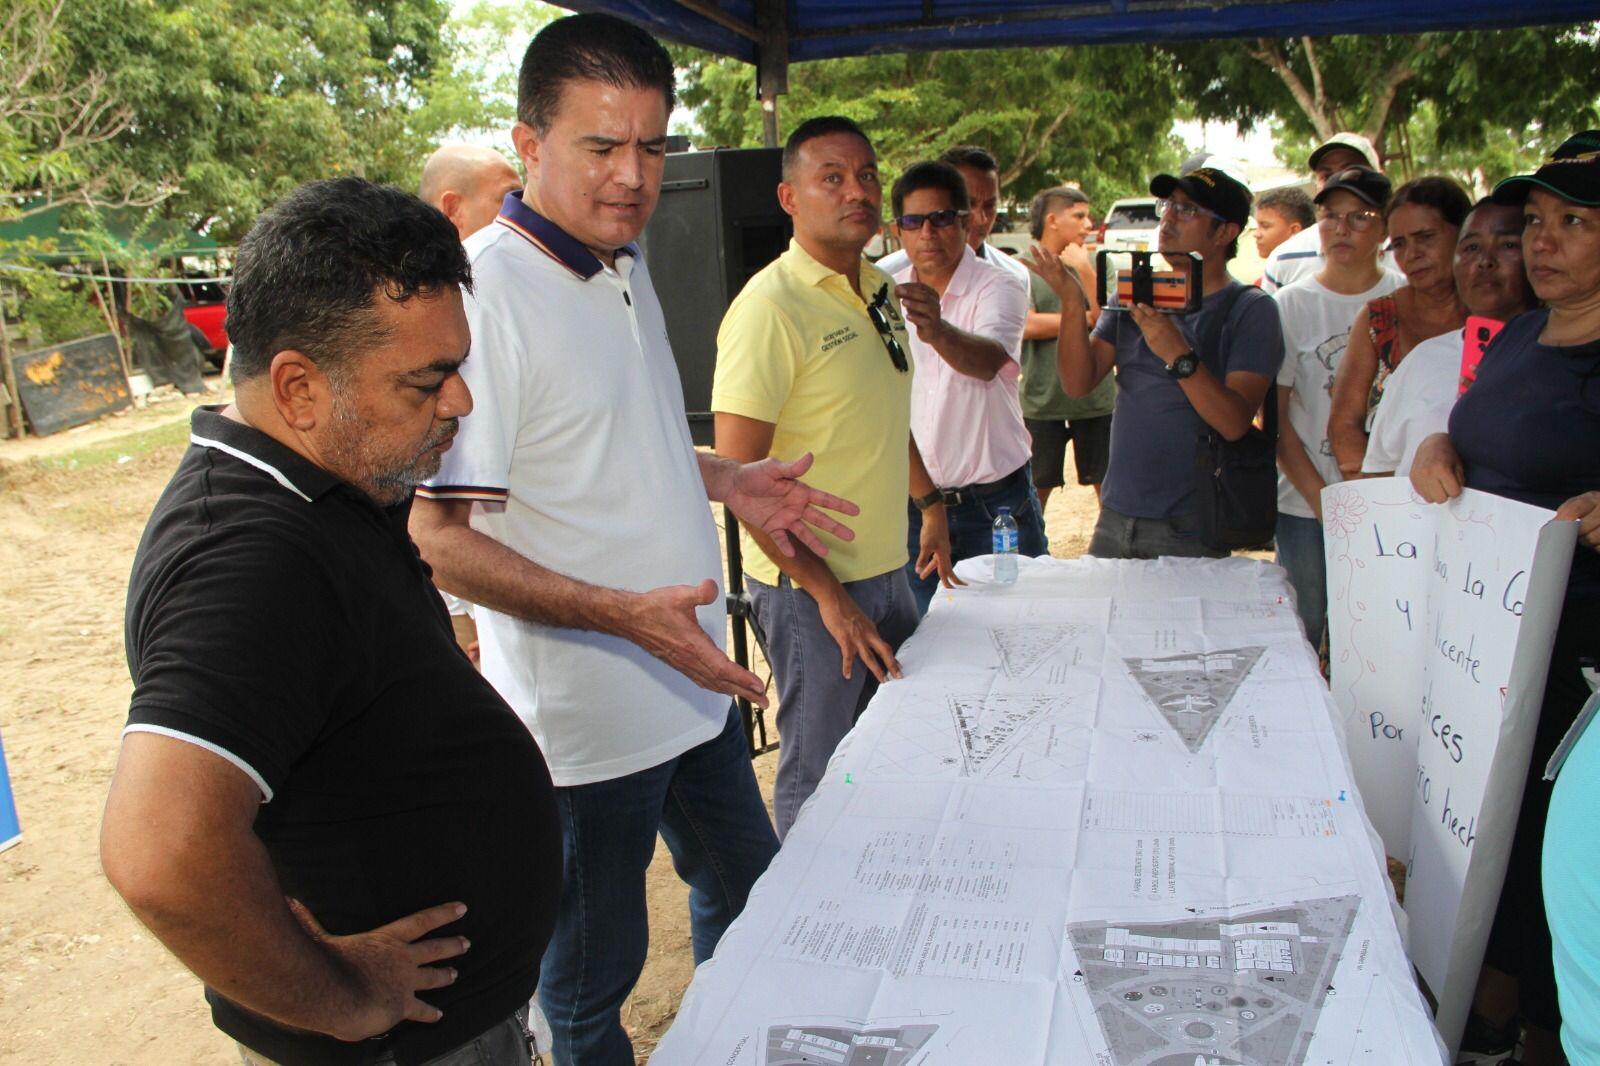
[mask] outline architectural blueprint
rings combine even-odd
[[[1192,752],[1199,750],[1245,679],[1264,651],[1264,647],[1252,646],[1213,651],[1125,660],[1125,666],[1163,717]]]
[[[885,683],[839,749],[742,913],[695,976],[674,1024],[650,1059],[657,1066],[974,1066],[1429,1066],[1446,1060],[1395,925],[1394,896],[1339,737],[1314,652],[1304,643],[1281,570],[1248,560],[1064,561],[1023,559],[1015,587],[987,587],[987,559],[960,570],[970,587],[939,593],[927,618],[899,654],[906,677]]]

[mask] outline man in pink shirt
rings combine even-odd
[[[914,562],[919,544],[922,510],[941,501],[946,507],[953,561],[990,553],[993,526],[999,508],[1008,507],[1017,524],[1019,551],[1030,556],[1049,554],[1042,517],[1030,470],[1031,441],[1022,419],[1019,395],[1021,341],[1027,314],[1027,291],[1003,268],[978,258],[967,243],[968,191],[960,171],[945,162],[921,162],[905,170],[891,192],[896,231],[910,262],[894,274],[904,318],[911,324],[910,346],[914,364],[911,431],[937,490],[912,502],[908,535],[908,558]],[[907,574],[923,614],[937,588],[937,578],[920,579],[909,562]]]

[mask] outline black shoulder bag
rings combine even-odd
[[[1264,402],[1264,430],[1252,425],[1241,440],[1229,441],[1207,425],[1198,440],[1195,458],[1196,519],[1200,541],[1213,550],[1226,551],[1260,548],[1273,541],[1276,521],[1278,475],[1276,457],[1278,414],[1275,382],[1268,388]],[[1220,337],[1236,302],[1247,291],[1242,285],[1227,295],[1207,325],[1197,357],[1220,380],[1226,380],[1220,349]]]

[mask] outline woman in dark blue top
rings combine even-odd
[[[1590,693],[1581,667],[1600,658],[1600,130],[1571,136],[1536,174],[1508,179],[1495,189],[1496,202],[1525,204],[1524,257],[1532,288],[1547,307],[1515,317],[1486,350],[1477,381],[1452,410],[1448,433],[1432,436],[1419,448],[1411,476],[1416,491],[1430,502],[1442,502],[1468,487],[1556,510],[1556,518],[1580,522],[1579,536],[1555,643],[1516,835],[1475,1005],[1477,1030],[1508,1029],[1514,1037],[1519,1012],[1528,1027],[1524,1064],[1565,1062],[1555,1036],[1562,1025],[1540,871],[1551,785],[1542,779],[1544,767]],[[1595,1025],[1595,1019],[1568,1018],[1568,1025]]]

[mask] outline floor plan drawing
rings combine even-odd
[[[1073,979],[1082,983],[1115,1066],[1191,1066],[1198,1061],[1214,1066],[1303,1066],[1321,1008],[1334,990],[1333,977],[1360,904],[1359,896],[1349,895],[1206,918],[1149,923],[1088,922],[1069,925],[1068,930],[1076,961]]]
[[[989,627],[990,638],[999,654],[1002,669],[1009,678],[1019,679],[1031,676],[1041,663],[1065,645],[1074,637],[1088,630],[1089,626],[1069,623],[1002,625]]]
[[[1265,651],[1265,646],[1256,645],[1236,648],[1161,657],[1141,657],[1124,659],[1125,666],[1160,713],[1192,752],[1198,752],[1244,680]]]
[[[774,1025],[767,1029],[765,1066],[907,1066],[913,1057],[934,1035],[939,1026],[931,1024],[916,1024],[874,1027],[851,1023],[835,1024]]]
[[[1023,694],[988,693],[981,695],[949,695],[946,699],[955,726],[957,742],[962,762],[962,776],[980,776],[994,771],[1016,745],[1019,738],[1032,729],[1040,719],[1061,706],[1064,701],[1058,697]]]

